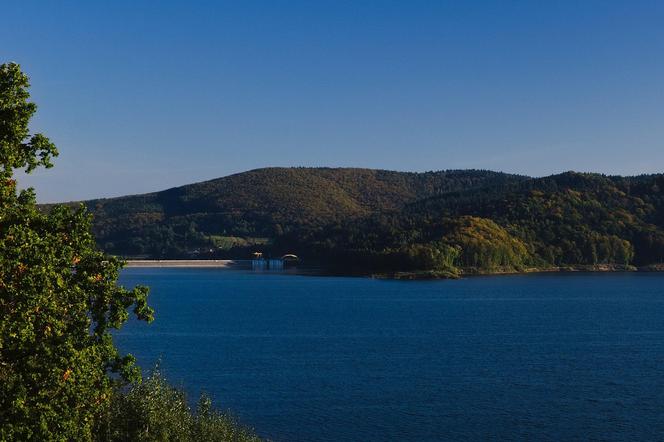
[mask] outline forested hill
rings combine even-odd
[[[87,201],[85,203],[94,216],[94,232],[101,247],[110,253],[126,256],[146,256],[156,258],[235,256],[244,253],[255,244],[267,246],[277,238],[302,231],[321,229],[329,225],[361,219],[372,214],[399,210],[407,204],[426,198],[451,192],[483,188],[498,188],[525,181],[526,177],[487,171],[466,170],[414,173],[352,168],[268,168],[254,170],[225,177],[148,194]]]
[[[569,172],[540,179],[479,170],[413,173],[360,169],[302,168],[270,168],[260,169],[154,193],[85,202],[94,215],[94,232],[101,247],[111,253],[129,257],[172,258],[248,258],[253,250],[275,255],[295,252],[308,263],[316,263],[345,272],[371,273],[426,272],[454,275],[464,272],[494,272],[561,267],[588,268],[630,268],[664,263],[664,175],[617,177]]]
[[[401,211],[390,213],[376,213],[357,221],[330,225],[320,231],[299,232],[298,236],[284,237],[283,244],[294,250],[313,254],[334,264],[377,271],[445,271],[455,273],[461,271],[518,271],[533,268],[543,269],[557,267],[592,268],[608,267],[627,268],[632,265],[647,266],[664,262],[664,174],[635,177],[609,177],[596,174],[583,174],[570,172],[550,177],[506,182],[500,185],[451,192],[426,198],[406,205]]]
[[[609,177],[593,174],[569,173],[517,183],[501,190],[485,189],[480,192],[460,192],[426,199],[408,207],[408,214],[420,217],[457,218],[461,216],[473,216],[491,219],[527,243],[533,255],[546,262],[560,265],[569,264],[628,263],[640,265],[664,262],[664,175],[652,175],[636,177]]]

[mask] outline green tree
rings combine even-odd
[[[183,390],[175,388],[168,384],[157,368],[153,373],[145,378],[143,382],[124,392],[117,392],[105,418],[100,420],[96,438],[101,442],[123,442],[127,441],[156,442],[168,441],[197,442],[259,442],[260,440],[252,431],[240,425],[233,416],[220,412],[212,407],[211,399],[204,395],[200,396],[197,406],[193,408],[189,406],[187,398]]]
[[[527,247],[522,241],[514,237],[504,229],[491,220],[472,216],[464,216],[448,221],[447,232],[443,238],[443,242],[460,249],[459,260],[461,266],[483,269],[492,269],[502,267],[513,268],[517,269],[523,267],[530,259]]]
[[[116,384],[138,379],[139,373],[132,356],[122,356],[114,345],[110,331],[119,327],[128,319],[130,307],[139,319],[151,321],[153,312],[147,304],[147,289],[142,287],[126,290],[116,284],[122,262],[99,251],[90,232],[91,217],[81,208],[73,211],[63,207],[56,207],[45,214],[38,210],[33,189],[18,190],[14,176],[16,170],[31,172],[39,166],[51,167],[51,158],[58,155],[55,146],[43,135],[30,133],[29,122],[36,110],[36,104],[29,102],[28,79],[16,63],[0,65],[0,440],[92,440],[95,419],[107,413]]]
[[[461,251],[460,247],[453,246],[436,241],[428,244],[411,244],[405,247],[404,249],[408,262],[415,270],[433,270],[455,272],[458,270],[455,266],[455,262],[459,257]]]

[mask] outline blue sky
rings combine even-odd
[[[37,188],[40,201],[47,202],[153,191],[263,166],[347,166],[419,171],[453,168],[484,168],[540,176],[567,170],[594,171],[613,174],[664,173],[664,2],[654,1],[360,1],[117,1],[109,2],[20,1],[4,3],[0,23],[0,60],[19,62],[32,79],[33,98],[40,107],[32,128],[53,138],[62,153],[54,169],[35,173],[21,181]]]

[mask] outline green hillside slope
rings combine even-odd
[[[378,170],[341,168],[267,168],[247,172],[149,194],[88,201],[85,203],[94,216],[94,232],[101,247],[111,253],[127,256],[147,256],[157,258],[170,258],[200,255],[228,256],[244,252],[228,250],[271,241],[276,238],[304,230],[319,229],[331,224],[365,217],[373,213],[400,209],[406,204],[425,198],[454,191],[472,189],[489,186],[501,186],[525,180],[524,177],[493,172],[472,170],[413,173]]]
[[[565,266],[609,266],[650,265],[664,262],[664,175],[655,175],[626,178],[590,174],[566,173],[545,178],[512,181],[496,185],[439,194],[408,204],[398,212],[372,214],[360,220],[328,225],[324,230],[300,232],[296,236],[282,237],[282,247],[313,255],[336,266],[381,271],[425,270],[516,271],[531,267],[542,268]]]
[[[85,202],[94,216],[94,234],[105,251],[127,257],[174,258],[246,258],[256,249],[268,254],[297,253],[307,262],[354,273],[431,272],[451,275],[463,272],[497,272],[560,267],[591,268],[630,268],[664,263],[664,175],[617,177],[571,172],[543,178],[532,178],[479,170],[412,173],[362,169],[300,168],[260,169],[154,193]]]

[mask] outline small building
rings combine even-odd
[[[275,259],[271,258],[265,259],[262,252],[253,252],[252,269],[255,270],[283,270],[286,266],[291,265],[299,261],[299,259],[296,255],[292,254],[287,254],[279,258]]]

